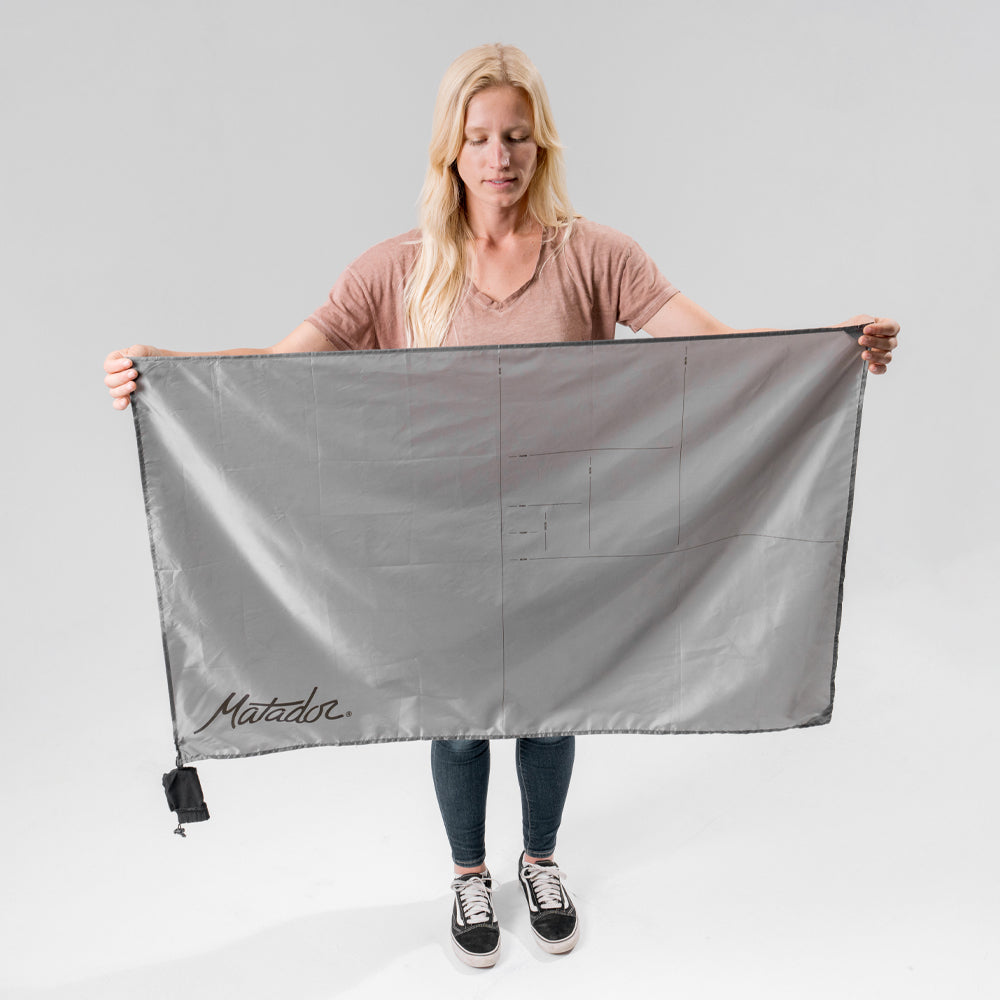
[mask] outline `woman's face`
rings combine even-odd
[[[538,149],[533,137],[533,119],[531,106],[524,92],[516,88],[504,86],[487,89],[476,94],[469,103],[466,114],[463,144],[457,160],[457,170],[466,190],[466,205],[469,210],[509,208],[517,204],[526,193],[536,168]]]

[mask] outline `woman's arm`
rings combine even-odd
[[[644,330],[655,338],[709,336],[733,333],[766,332],[767,328],[756,330],[738,330],[723,323],[679,292],[671,298],[644,326]],[[892,359],[892,352],[898,346],[897,336],[900,329],[898,323],[890,319],[860,315],[842,323],[831,324],[831,326],[850,326],[866,324],[858,343],[865,349],[861,355],[863,359],[869,362],[869,371],[874,374],[883,374]]]
[[[677,293],[671,297],[642,328],[651,336],[659,338],[709,336],[734,333],[735,329],[721,322],[682,293]]]
[[[203,352],[180,352],[157,348],[147,345],[134,345],[126,349],[111,352],[104,361],[105,383],[112,398],[112,405],[117,409],[122,410],[128,407],[131,393],[135,391],[137,374],[132,365],[132,358],[154,356],[203,356],[269,354],[315,352],[332,349],[330,342],[317,328],[308,322],[304,322],[283,339],[271,347],[263,348],[240,348]]]

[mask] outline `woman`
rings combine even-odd
[[[322,308],[271,348],[242,348],[206,353],[237,354],[612,339],[617,322],[659,337],[687,337],[735,332],[675,290],[633,240],[575,215],[566,192],[562,153],[542,79],[525,55],[515,48],[496,45],[476,48],[458,57],[443,79],[436,104],[428,172],[421,199],[420,229],[373,247],[343,272]],[[432,775],[455,866],[452,941],[461,960],[485,968],[496,963],[500,936],[491,900],[492,880],[485,863],[485,812],[490,744],[485,740],[432,741]],[[517,739],[516,763],[522,798],[524,849],[517,868],[537,941],[551,954],[570,951],[578,939],[580,922],[552,856],[573,766],[574,736]],[[108,355],[105,380],[117,409],[126,408],[137,381],[131,357],[181,353],[137,345]],[[849,324],[868,322],[859,341],[871,373],[882,374],[891,360],[899,325],[890,320],[856,316]]]

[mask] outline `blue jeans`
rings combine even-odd
[[[485,859],[485,816],[490,767],[489,740],[433,740],[431,746],[432,774],[436,793],[455,865],[469,868],[479,866]],[[575,736],[517,738],[515,752],[516,769],[521,792],[523,841],[526,854],[535,857],[545,857],[553,854],[571,777],[575,752]]]

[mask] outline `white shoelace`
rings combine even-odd
[[[491,897],[491,891],[486,885],[482,878],[474,878],[463,881],[457,878],[452,884],[452,889],[457,892],[460,904],[466,923],[471,924],[487,922],[491,919],[492,912]]]
[[[526,864],[523,869],[525,877],[529,881],[541,909],[562,908],[563,902],[561,879],[567,874],[558,868],[533,864]]]

